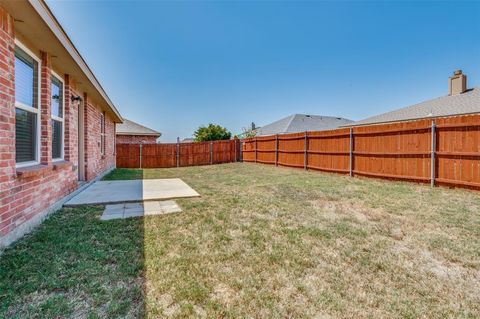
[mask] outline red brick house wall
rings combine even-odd
[[[107,114],[105,118],[105,125],[106,143],[105,154],[101,154],[101,119],[102,111],[93,104],[92,104],[87,95],[84,99],[85,111],[85,118],[84,123],[86,135],[85,140],[85,155],[86,179],[88,182],[106,170],[115,166],[115,134],[114,129],[115,125],[112,119]]]
[[[117,135],[116,138],[118,144],[156,144],[156,142],[158,138],[158,136],[154,136],[136,135]]]
[[[78,101],[72,102],[70,98],[72,94],[76,96],[81,95],[76,88],[75,79],[68,75],[62,76],[64,81],[64,160],[52,162],[51,153],[52,144],[51,111],[51,58],[49,54],[34,48],[28,48],[41,58],[40,84],[40,165],[17,168],[15,157],[15,58],[14,54],[15,44],[15,35],[13,18],[0,6],[0,248],[8,245],[40,222],[54,209],[60,200],[78,187],[78,110],[82,105],[85,109],[85,175],[87,180],[91,180],[115,166],[115,125],[113,119],[107,114],[105,118],[106,130],[106,140],[105,155],[100,154],[100,117],[103,111],[88,98],[82,103]]]

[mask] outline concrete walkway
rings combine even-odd
[[[134,180],[98,181],[64,204],[64,206],[93,205],[100,205],[122,203],[150,201],[189,197],[199,197],[199,194],[180,179],[176,178],[172,179],[156,179]]]

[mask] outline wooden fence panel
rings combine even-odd
[[[294,133],[290,134],[278,135],[278,165],[287,166],[291,167],[304,168],[305,150],[305,133]]]
[[[242,140],[242,160],[246,162],[255,162],[255,138],[250,138]]]
[[[436,135],[437,139],[436,152],[436,181],[441,184],[460,185],[470,187],[480,187],[480,115],[472,115],[468,116],[444,118],[436,119]]]
[[[196,143],[180,143],[179,146],[180,151],[179,162],[179,166],[187,166],[206,165],[210,164],[210,142],[200,142]]]
[[[430,180],[431,128],[431,120],[423,120],[419,121],[359,127],[353,128],[354,170],[354,174],[366,175],[380,177],[404,179],[428,182]]]
[[[213,156],[212,160],[213,164],[225,163],[234,162],[235,160],[235,140],[227,140],[225,141],[217,141],[212,144],[212,156]]]
[[[307,168],[311,169],[342,173],[349,173],[350,159],[350,130],[347,128],[327,131],[308,132],[308,147]]]
[[[266,136],[258,137],[256,138],[257,142],[257,162],[261,163],[270,164],[275,164],[275,153],[277,141],[276,142],[276,137],[277,136],[274,135],[270,136]]]
[[[140,145],[134,144],[117,144],[117,167],[122,168],[164,168],[182,166],[206,165],[211,164],[233,162],[239,158],[239,148],[240,142],[237,140],[228,140],[226,141],[200,142],[198,143],[186,143],[144,144]]]
[[[120,168],[140,168],[140,149],[139,145],[125,144],[116,144],[116,166]]]
[[[165,168],[172,167],[176,166],[176,144],[142,144],[142,168]]]

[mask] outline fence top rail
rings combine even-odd
[[[407,132],[424,131],[429,131],[431,130],[431,126],[427,126],[423,127],[424,126],[420,127],[412,127],[404,128],[392,129],[384,130],[364,131],[356,131],[354,127],[353,129],[353,133],[355,136],[364,135],[376,135],[391,134]]]
[[[446,128],[470,128],[475,127],[479,129],[480,129],[480,122],[478,123],[461,123],[443,124],[437,124],[436,127],[437,128],[441,129]]]
[[[317,132],[309,132],[309,134],[307,135],[309,139],[320,139],[325,138],[325,139],[337,137],[348,137],[350,136],[350,132],[346,131],[348,132],[343,133],[325,134],[320,135],[312,134]]]

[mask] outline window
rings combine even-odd
[[[63,154],[64,116],[64,103],[63,82],[57,76],[53,75],[51,77],[51,120],[52,130],[52,160],[58,160],[63,158]]]
[[[106,150],[105,141],[106,143],[105,138],[106,138],[105,133],[105,113],[104,111],[101,115],[101,150],[101,154],[104,155],[106,154],[105,148]]]
[[[16,118],[16,162],[18,166],[38,163],[39,157],[39,110],[38,99],[39,93],[38,89],[39,65],[39,59],[30,54],[21,44],[17,43],[14,53],[15,57],[14,68],[15,66],[15,96]]]

